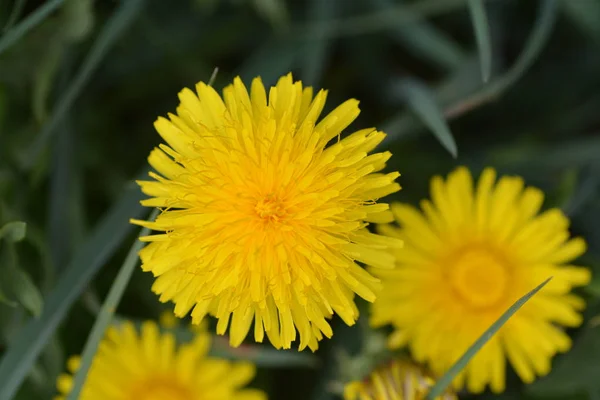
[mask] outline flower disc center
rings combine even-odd
[[[287,211],[284,202],[277,196],[273,194],[268,194],[258,201],[255,207],[255,212],[263,221],[268,222],[279,222],[286,217]]]
[[[487,308],[495,305],[503,299],[507,286],[508,279],[506,262],[489,250],[476,248],[467,250],[458,255],[451,267],[450,278],[450,282],[458,294],[462,298],[472,306],[476,308]]]

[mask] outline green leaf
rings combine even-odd
[[[445,109],[445,113],[446,117],[450,118],[458,116],[494,99],[504,92],[520,79],[534,63],[549,38],[557,16],[558,4],[558,0],[542,0],[540,4],[536,23],[527,41],[523,50],[514,64],[504,75],[494,80],[477,92],[451,105]]]
[[[137,264],[139,260],[138,252],[144,247],[145,243],[137,239],[130,249],[121,267],[97,316],[90,334],[86,342],[82,355],[80,366],[74,378],[73,386],[66,400],[77,400],[86,378],[88,372],[99,344],[103,337],[106,329],[110,323]],[[140,232],[139,237],[147,236],[150,232],[150,228],[143,228]],[[160,211],[156,208],[151,215],[150,220],[154,220]]]
[[[552,278],[551,276],[535,288],[519,299],[486,330],[475,342],[456,362],[435,384],[428,393],[427,400],[433,400],[442,394],[452,382],[457,375],[465,368],[468,363],[475,355],[512,316],[516,312],[532,297],[542,289]]]
[[[47,296],[45,308],[40,318],[28,321],[18,334],[12,344],[4,354],[0,362],[0,399],[11,399],[27,376],[34,362],[63,319],[73,303],[87,286],[96,273],[120,246],[122,241],[130,233],[133,226],[128,222],[128,218],[140,216],[143,208],[139,203],[143,197],[136,185],[130,188],[123,196],[110,210],[75,254],[72,260],[55,287]]]
[[[65,38],[70,41],[78,41],[85,38],[91,31],[94,23],[93,4],[93,0],[67,0],[61,12],[61,19],[63,22],[62,33]]]
[[[580,1],[562,1],[561,4],[567,16],[571,18],[581,29],[583,31],[588,34],[594,39],[600,43],[600,2],[594,1]]]
[[[39,7],[20,23],[5,33],[0,39],[0,54],[16,43],[18,40],[43,21],[47,17],[59,7],[60,7],[64,0],[50,0]]]
[[[284,367],[293,367],[316,368],[320,365],[320,359],[313,354],[306,352],[300,352],[293,350],[278,350],[273,348],[269,345],[257,344],[243,344],[236,348],[230,347],[228,338],[220,335],[213,335],[212,340],[212,344],[209,352],[210,356],[223,359],[234,360],[244,360],[251,361],[259,367],[271,368]],[[159,326],[161,333],[171,333],[175,338],[177,343],[182,344],[190,342],[195,337],[195,332],[184,326],[179,326],[169,327]],[[118,325],[126,321],[132,322],[140,331],[143,321],[138,319],[126,318],[115,314],[113,320],[113,324]]]
[[[457,156],[457,147],[453,137],[441,111],[437,104],[431,91],[423,84],[415,80],[410,79],[405,81],[401,84],[401,92],[403,92],[406,101],[412,110],[433,133],[440,142],[450,153],[455,159]]]
[[[287,367],[301,367],[316,368],[319,364],[319,359],[312,354],[305,352],[300,352],[293,350],[277,350],[269,346],[259,345],[244,344],[237,348],[232,348],[229,344],[229,339],[217,336],[213,338],[213,344],[210,351],[210,355],[223,359],[236,360],[245,360],[250,361],[260,367],[270,368]]]
[[[256,10],[260,14],[270,22],[272,26],[278,29],[282,29],[288,24],[289,18],[286,6],[283,0],[254,0],[254,5]]]
[[[10,241],[4,248],[3,246],[2,263],[0,266],[0,280],[6,292],[34,316],[37,317],[40,315],[43,308],[43,299],[39,290],[35,285],[27,272],[20,268],[15,243]]]
[[[11,307],[15,307],[19,304],[18,303],[14,301],[9,299],[3,291],[1,287],[0,290],[0,303],[4,304]]]
[[[26,235],[26,231],[27,225],[25,222],[20,221],[11,222],[7,223],[0,228],[0,239],[5,239],[10,242],[15,243],[13,242],[18,242],[24,239]]]
[[[390,19],[394,24],[390,28],[390,33],[394,39],[401,43],[418,56],[452,71],[459,67],[465,57],[463,49],[449,36],[437,28],[427,20],[421,19],[415,13],[409,5],[399,5],[391,0],[376,0],[372,2],[382,14],[383,20]],[[398,23],[398,16],[394,13],[390,13],[389,10],[396,10],[397,7],[403,7],[402,18],[409,18],[414,21],[403,24]]]
[[[445,104],[453,100],[457,97],[466,96],[481,86],[481,80],[476,78],[479,65],[477,59],[473,57],[469,57],[463,61],[459,67],[445,80],[434,88],[436,99],[439,104]],[[408,138],[418,134],[426,128],[409,112],[403,110],[390,118],[381,125],[381,129],[388,134],[384,142],[384,147],[388,147],[394,141]],[[400,84],[398,90],[402,89]]]
[[[27,0],[15,0],[9,17],[7,22],[4,28],[4,32],[8,31],[16,22],[20,17],[21,16],[25,6]]]
[[[89,80],[109,51],[126,29],[139,14],[144,0],[132,0],[122,2],[117,10],[105,25],[86,57],[80,69],[64,94],[59,100],[50,117],[35,141],[26,152],[22,161],[23,165],[29,169],[34,167],[38,157],[45,145],[54,133],[61,120],[67,114]]]
[[[23,269],[16,266],[7,266],[3,272],[3,279],[6,279],[5,283],[10,286],[10,290],[19,303],[31,313],[36,318],[41,315],[44,303],[42,295],[29,276]]]
[[[475,34],[477,44],[480,57],[482,81],[486,82],[489,80],[491,73],[492,61],[491,41],[490,36],[490,30],[483,0],[468,0],[468,3]]]
[[[422,0],[408,6],[396,5],[371,13],[347,18],[333,19],[328,22],[325,30],[322,34],[329,38],[354,35],[361,35],[372,32],[393,28],[426,18],[446,13],[465,6],[465,0]],[[298,33],[310,38],[314,36],[315,27],[311,24],[300,28]]]

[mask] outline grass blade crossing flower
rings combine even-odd
[[[345,385],[344,390],[344,400],[425,400],[427,394],[435,382],[432,376],[421,368],[407,361],[401,360],[395,360],[385,365],[381,366],[372,372],[368,377],[361,381],[354,381]],[[458,398],[452,391],[447,391],[434,399],[436,400],[457,400]]]
[[[550,363],[553,356],[570,348],[571,340],[561,327],[576,327],[583,321],[580,311],[584,306],[584,300],[571,293],[573,287],[584,285],[590,281],[590,270],[570,263],[585,252],[586,244],[582,238],[571,238],[568,230],[569,220],[559,209],[551,209],[540,213],[544,195],[539,189],[525,186],[521,177],[502,177],[496,183],[496,172],[490,168],[485,169],[476,186],[468,169],[461,167],[452,172],[446,181],[436,176],[431,181],[431,200],[422,200],[420,211],[404,203],[391,206],[400,227],[380,225],[380,232],[406,241],[402,252],[396,252],[397,270],[375,271],[382,279],[384,287],[380,297],[373,307],[372,322],[375,326],[391,323],[396,328],[389,341],[392,347],[408,346],[416,360],[428,364],[437,376],[446,372],[473,343],[522,295],[551,275],[555,277],[541,291],[518,311],[474,357],[454,381],[455,388],[467,387],[470,392],[482,392],[488,383],[493,392],[502,392],[505,387],[506,358],[523,381],[528,383],[550,371]]]

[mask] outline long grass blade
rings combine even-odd
[[[50,117],[35,141],[25,154],[25,158],[22,163],[28,168],[32,168],[35,164],[37,158],[47,142],[55,131],[63,117],[68,113],[75,101],[90,78],[117,40],[138,15],[144,0],[130,0],[123,1],[117,10],[106,24],[96,40],[75,77],[64,94],[59,100]]]
[[[49,15],[61,6],[64,0],[51,0],[39,7],[19,24],[6,32],[0,39],[0,54],[1,54],[17,42],[22,37],[39,24]]]
[[[466,0],[422,0],[410,5],[395,5],[384,10],[380,10],[372,13],[346,18],[332,19],[327,22],[326,29],[320,34],[329,39],[346,36],[360,35],[379,31],[396,27],[414,22],[427,17],[431,17],[447,13],[466,6]],[[310,25],[296,28],[295,33],[307,39],[311,39],[315,37],[315,26]]]
[[[0,399],[11,399],[27,376],[34,362],[65,316],[69,308],[82,292],[99,269],[119,247],[122,241],[134,227],[127,221],[132,217],[141,216],[143,208],[139,203],[143,197],[138,188],[132,186],[112,208],[94,230],[90,237],[76,254],[63,275],[53,290],[47,296],[44,310],[38,319],[31,319],[21,330],[0,361]]]
[[[524,49],[513,66],[503,76],[492,82],[479,91],[449,106],[445,111],[446,117],[450,118],[455,117],[475,108],[480,105],[492,100],[505,91],[521,78],[536,60],[544,46],[547,42],[557,17],[558,12],[558,0],[540,0],[539,12],[536,24],[528,39]]]
[[[486,12],[483,0],[468,0],[468,3],[477,44],[480,57],[481,73],[483,82],[487,82],[491,76],[492,58],[491,42],[490,33],[490,29]]]
[[[27,0],[15,0],[10,14],[5,26],[4,27],[4,32],[8,31],[16,22],[20,17],[24,9]]]
[[[115,311],[132,276],[134,269],[138,262],[138,253],[145,244],[137,239],[134,244],[130,249],[122,265],[116,278],[113,283],[96,319],[91,332],[86,342],[82,356],[80,367],[75,376],[72,390],[68,395],[67,400],[77,400],[84,383],[91,364],[100,342],[104,335],[106,329],[113,317]],[[140,232],[140,237],[146,236],[150,233],[150,228],[143,228]],[[159,210],[155,210],[149,219],[154,220],[158,214]]]
[[[390,36],[407,48],[420,58],[427,60],[450,71],[453,71],[460,66],[466,54],[458,44],[444,32],[436,27],[428,21],[418,18],[418,15],[414,15],[412,10],[409,5],[404,5],[403,18],[412,18],[414,21],[404,24],[396,24],[390,27],[389,32]],[[399,6],[397,1],[386,0],[375,0],[371,3],[381,12],[394,9]],[[397,22],[397,17],[392,14],[386,14],[387,18]]]
[[[600,2],[592,1],[563,1],[562,6],[567,16],[585,33],[586,33],[600,44]]]
[[[442,113],[436,102],[432,93],[426,86],[415,80],[410,79],[403,82],[401,90],[404,94],[407,103],[413,111],[433,133],[443,146],[450,152],[452,156],[456,158],[457,154],[457,147],[453,137]]]
[[[529,300],[545,286],[552,278],[551,276],[535,288],[519,299],[495,322],[478,338],[475,342],[459,359],[435,384],[428,393],[427,400],[433,400],[442,394],[460,372],[465,368],[468,363],[475,355],[511,317],[515,313]]]

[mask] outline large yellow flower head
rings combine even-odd
[[[354,381],[347,384],[344,388],[344,400],[425,400],[426,396],[435,382],[432,376],[421,368],[411,363],[402,360],[394,361],[375,370],[365,379],[361,381]],[[436,400],[457,400],[457,396],[449,390],[442,395],[436,398]]]
[[[205,331],[196,335],[191,342],[177,346],[173,335],[169,333],[161,333],[156,323],[148,321],[143,324],[139,333],[131,322],[109,328],[95,355],[78,400],[267,400],[263,391],[242,388],[254,377],[255,369],[253,364],[245,362],[232,362],[206,356],[210,346],[210,335]],[[73,380],[72,375],[64,373],[58,378],[57,386],[61,394],[54,400],[65,400],[72,388]],[[68,370],[74,374],[79,367],[79,357],[71,357],[68,362]]]
[[[133,221],[163,233],[144,238],[151,243],[140,252],[144,270],[152,272],[157,278],[153,286],[161,301],[174,301],[176,316],[184,316],[192,309],[193,323],[199,323],[208,313],[218,318],[217,333],[225,334],[231,319],[230,342],[236,347],[244,340],[254,320],[254,340],[261,342],[265,333],[276,348],[289,348],[299,332],[301,349],[307,346],[314,350],[323,335],[330,337],[333,332],[326,319],[336,313],[348,324],[353,324],[359,315],[353,299],[355,293],[369,301],[374,301],[378,281],[360,266],[357,261],[376,267],[393,268],[394,260],[387,247],[402,245],[399,240],[368,233],[367,222],[388,222],[392,220],[387,204],[377,204],[376,200],[399,189],[396,173],[380,174],[391,154],[387,152],[368,155],[386,135],[371,128],[360,130],[340,139],[341,132],[359,115],[358,101],[348,100],[317,123],[325,103],[326,91],[319,91],[313,99],[313,90],[293,81],[291,74],[284,77],[267,93],[260,79],[254,79],[249,93],[240,79],[224,89],[223,98],[211,87],[199,82],[195,93],[187,88],[180,92],[177,114],[156,120],[155,127],[167,143],[154,150],[148,160],[158,174],[150,173],[155,180],[140,182],[143,192],[152,197],[142,204],[166,209],[154,222]]]
[[[393,347],[408,345],[415,359],[420,362],[427,362],[435,374],[443,374],[491,324],[518,299],[552,275],[554,279],[512,317],[472,360],[454,383],[457,388],[465,386],[472,392],[482,392],[488,383],[495,393],[505,389],[505,361],[506,357],[523,381],[528,383],[550,371],[551,357],[570,348],[571,341],[561,328],[578,326],[583,320],[579,312],[585,305],[582,299],[570,293],[573,287],[587,284],[590,279],[590,270],[568,264],[585,251],[585,241],[580,238],[570,238],[568,218],[557,208],[540,213],[544,195],[539,189],[525,186],[521,177],[502,177],[496,182],[496,172],[489,168],[484,170],[475,188],[469,171],[463,166],[451,173],[445,182],[439,175],[431,181],[431,200],[422,200],[420,210],[405,204],[391,205],[400,229],[389,225],[380,226],[380,232],[403,239],[406,247],[396,253],[397,268],[380,274],[384,285],[382,293],[372,308],[372,323],[377,326],[390,323],[396,328],[389,341]]]

